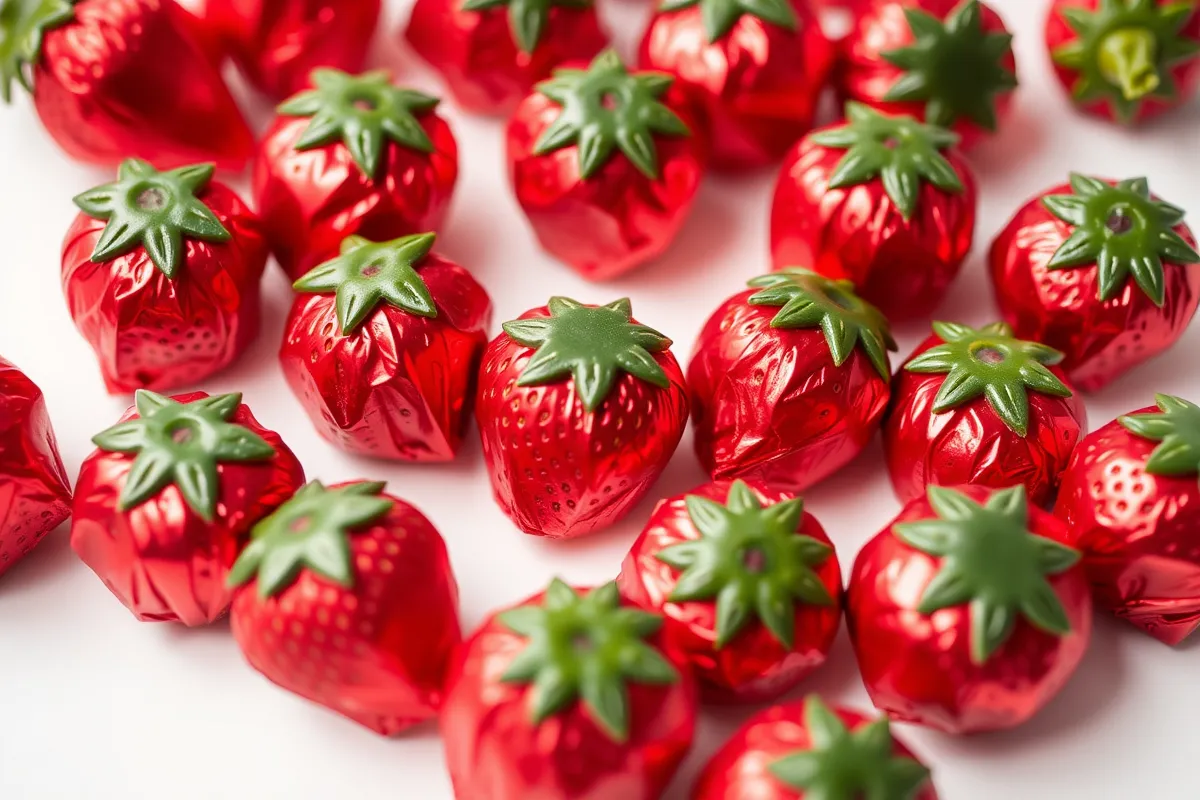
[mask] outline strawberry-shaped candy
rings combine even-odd
[[[688,418],[688,401],[683,376],[666,336],[634,320],[629,299],[622,299],[603,306],[586,306],[568,298],[552,297],[546,307],[533,309],[503,326],[504,332],[491,342],[483,355],[475,412],[495,498],[505,513],[526,533],[555,538],[575,537],[605,528],[625,516],[651,488],[677,448]]]
[[[51,531],[69,516],[72,493],[62,462],[41,390],[12,363],[0,357],[0,494],[4,499],[5,510],[3,522],[0,526],[0,576],[27,554]]]
[[[1140,121],[1186,102],[1200,87],[1200,14],[1195,14],[1195,3],[1170,0],[1052,0],[1044,34],[1058,78],[1080,109],[1125,123]]]
[[[587,278],[597,281],[615,277],[665,252],[690,212],[705,166],[704,144],[686,120],[686,101],[664,73],[628,71],[614,51],[602,52],[587,68],[556,69],[554,78],[543,83],[519,105],[507,128],[507,158],[513,189],[543,248]]]
[[[791,145],[811,127],[814,114],[834,63],[835,47],[823,34],[810,0],[664,0],[654,15],[641,43],[639,65],[674,75],[696,101],[711,139],[714,166],[721,168],[757,167],[777,161]]]
[[[802,264],[827,277],[852,281],[862,296],[892,319],[926,316],[940,303],[971,247],[975,225],[977,184],[967,163],[954,146],[958,137],[942,127],[921,123],[908,116],[886,116],[853,101],[846,106],[846,122],[819,130],[802,140],[787,157],[777,183],[771,213],[771,250],[775,269]]]
[[[694,491],[661,501],[624,561],[618,582],[625,596],[664,615],[666,638],[686,655],[708,698],[718,701],[766,701],[789,690],[824,662],[840,624],[841,573],[833,547],[817,520],[803,509],[803,500],[790,494],[739,481],[708,484]]]
[[[80,161],[113,165],[130,156],[148,159],[166,168],[200,160],[214,160],[223,168],[242,169],[253,148],[252,135],[218,71],[195,40],[183,12],[170,0],[0,0],[0,100],[11,101],[14,80],[32,92],[34,106],[46,130],[68,155]]]
[[[887,718],[872,719],[856,711],[829,707],[815,694],[800,701],[770,708],[750,718],[710,760],[690,796],[694,800],[937,800],[937,793],[930,780],[929,771],[904,744],[892,736]]]
[[[1068,386],[1059,364],[1063,354],[1039,343],[1015,339],[1009,326],[998,322],[977,330],[957,323],[934,322],[932,336],[925,340],[899,370],[892,385],[893,401],[884,426],[884,449],[892,484],[902,503],[924,496],[928,485],[972,484],[1000,488],[1021,484],[1027,489],[1031,501],[1042,506],[1052,501],[1063,470],[1081,437],[1086,433],[1086,414],[1082,398]]]
[[[1157,405],[1120,417],[1083,439],[1063,477],[1055,512],[1072,532],[1074,545],[1083,551],[1083,561],[1097,605],[1125,619],[1166,644],[1179,644],[1200,625],[1200,527],[1196,524],[1200,506],[1200,407],[1182,398],[1160,394],[1156,396]]]
[[[994,490],[976,486],[949,488],[930,486],[927,497],[917,498],[860,551],[852,570],[847,597],[848,624],[864,682],[875,705],[895,719],[927,725],[954,734],[1010,728],[1027,721],[1061,689],[1081,661],[1090,639],[1092,604],[1079,553],[1066,545],[1072,533],[1057,518],[1028,504],[1023,486]]]
[[[284,102],[260,143],[254,171],[254,193],[276,259],[294,281],[318,264],[336,256],[346,235],[357,235],[378,241],[440,229],[458,177],[458,149],[449,125],[434,112],[439,99],[393,85],[387,72],[381,71],[354,76],[332,69],[316,69],[312,74],[313,88]]]
[[[201,392],[169,398],[143,390],[119,423],[93,438],[98,449],[84,461],[76,486],[71,535],[71,547],[130,611],[143,621],[175,621],[191,626],[207,624],[224,615],[233,594],[225,579],[252,526],[289,498],[304,481],[301,465],[275,432],[262,428],[236,394],[209,396]]]
[[[1084,391],[1097,391],[1135,366],[1164,352],[1180,338],[1200,304],[1200,259],[1193,234],[1183,221],[1185,211],[1152,195],[1144,177],[1114,182],[1072,173],[1069,185],[1059,185],[1025,203],[993,242],[990,253],[991,279],[1000,311],[1019,336],[1038,340],[1064,352],[1063,370]]]
[[[348,451],[370,456],[411,461],[445,461],[454,458],[469,418],[479,362],[486,344],[492,304],[486,292],[464,268],[430,252],[435,236],[423,233],[377,244],[355,235],[345,238],[340,256],[317,267],[294,284],[297,291],[280,354],[285,377],[321,435]]]
[[[393,735],[436,714],[450,655],[461,639],[457,608],[457,587],[442,536],[416,508],[384,492],[383,482],[355,482],[328,487],[314,480],[252,530],[252,539],[230,571],[229,584],[238,588],[230,611],[233,636],[248,662],[275,684],[334,711],[382,735]]]
[[[995,133],[1008,114],[1017,80],[1010,35],[996,12],[980,0],[880,0],[861,16],[843,43],[843,61],[839,74],[838,90],[844,98],[866,104],[886,113],[903,113],[959,133],[964,149]]]
[[[457,652],[450,669],[440,721],[448,766],[457,800],[600,800],[618,795],[623,800],[658,800],[690,747],[695,726],[696,704],[693,682],[680,657],[661,643],[662,617],[630,606],[613,582],[592,590],[577,590],[555,578],[545,592],[488,618]]]
[[[592,0],[416,0],[404,35],[412,47],[439,72],[456,104],[474,113],[501,115],[509,114],[539,81],[549,77],[554,68],[568,61],[591,59],[607,45],[607,39]]]
[[[878,429],[890,397],[888,349],[896,349],[885,319],[874,307],[858,298],[849,282],[827,279],[806,270],[792,269],[750,280],[751,289],[732,296],[713,313],[699,335],[688,371],[694,421],[695,447],[701,464],[714,480],[751,477],[777,489],[798,492],[837,471],[860,453]]]
[[[229,188],[212,179],[213,165],[197,165],[161,172],[142,160],[129,159],[121,164],[117,181],[80,194],[73,201],[82,210],[66,234],[62,251],[62,284],[72,319],[95,351],[108,392],[116,394],[147,388],[162,390],[196,382],[232,364],[258,334],[260,313],[260,283],[268,255],[258,218]]]

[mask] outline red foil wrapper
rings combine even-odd
[[[1065,398],[1028,390],[1029,422],[1025,437],[1006,426],[983,395],[941,412],[933,412],[934,402],[948,375],[910,372],[902,365],[893,378],[893,403],[883,428],[885,456],[893,488],[903,504],[923,497],[929,485],[951,486],[965,484],[1002,488],[1020,484],[1026,486],[1030,502],[1042,507],[1052,503],[1064,470],[1077,444],[1087,431],[1086,407],[1078,391]],[[904,364],[944,341],[934,334],[925,340]],[[1061,368],[1052,366],[1047,369],[1070,387]]]
[[[394,496],[381,494],[394,504],[386,514],[348,537],[355,584],[347,589],[304,568],[292,584],[267,599],[260,597],[255,580],[238,589],[231,608],[231,632],[249,663],[277,686],[326,707],[382,735],[390,736],[435,716],[442,699],[443,680],[452,653],[462,638],[458,616],[458,591],[444,541],[434,526],[415,508]]]
[[[1056,695],[1077,668],[1090,641],[1092,604],[1084,569],[1079,565],[1046,578],[1067,615],[1071,629],[1063,637],[1040,630],[1020,614],[1008,639],[982,664],[973,663],[970,652],[970,614],[967,603],[924,614],[916,609],[943,561],[905,544],[894,533],[895,524],[938,517],[924,496],[907,504],[897,518],[865,545],[856,558],[847,591],[847,620],[863,680],[874,704],[894,719],[929,726],[953,734],[1012,728],[1028,720]],[[1029,532],[1070,546],[1071,533],[1057,518],[1031,505],[1028,511]],[[983,487],[964,486],[957,488],[976,502],[984,503],[992,491]]]
[[[118,500],[137,455],[96,450],[84,461],[76,486],[71,533],[71,547],[117,597],[140,621],[170,621],[192,626],[209,624],[227,613],[233,592],[225,583],[231,566],[253,525],[289,498],[305,480],[300,463],[275,432],[262,427],[243,403],[228,420],[247,428],[267,441],[277,453],[270,461],[217,463],[220,490],[213,521],[205,521],[189,506],[174,483],[169,484],[149,500],[126,511],[118,511]],[[198,391],[172,398],[185,403],[209,396]],[[133,407],[119,421],[138,418]]]
[[[421,261],[418,271],[438,309],[436,318],[421,317],[383,302],[365,322],[348,336],[341,333],[334,294],[300,295],[294,301],[280,353],[284,375],[320,433],[342,449],[367,456],[410,461],[445,461],[453,459],[463,438],[473,400],[479,363],[486,344],[492,309],[486,290],[462,267],[434,254]]]
[[[1145,467],[1148,457],[1162,443],[1134,435],[1115,420],[1083,439],[1064,475],[1054,512],[1072,532],[1074,546],[1084,551],[1084,563],[1097,605],[1124,619],[1166,644],[1178,645],[1200,625],[1200,550],[1196,545],[1195,509],[1200,502],[1200,486],[1194,473],[1176,476],[1147,473]],[[1159,409],[1149,406],[1132,414],[1156,413]]]
[[[718,702],[764,702],[787,692],[824,663],[840,625],[841,573],[836,554],[832,553],[814,570],[834,603],[824,607],[795,599],[794,645],[786,648],[756,616],[725,647],[717,648],[716,600],[672,601],[668,599],[680,580],[681,572],[656,557],[663,549],[702,538],[685,505],[686,496],[700,496],[726,505],[731,482],[705,484],[688,493],[660,501],[623,563],[618,582],[623,594],[643,606],[665,615],[665,636],[677,650],[685,654],[707,700]],[[805,511],[798,533],[833,546],[817,519]],[[764,507],[791,499],[793,495],[759,484],[750,486]]]
[[[687,374],[692,403],[695,450],[702,465],[714,480],[741,478],[758,481],[781,490],[797,493],[838,471],[860,453],[878,429],[889,400],[889,384],[881,377],[861,347],[856,347],[840,367],[835,365],[821,328],[771,328],[778,307],[750,305],[746,300],[758,290],[746,290],[729,299],[708,319],[697,340]]]
[[[151,260],[143,246],[99,264],[90,260],[107,222],[80,212],[65,236],[62,252],[62,284],[72,319],[95,352],[108,391],[116,395],[142,388],[160,391],[196,383],[232,364],[258,335],[260,319],[260,284],[268,254],[259,218],[228,188],[213,180],[195,196],[207,206],[231,236],[226,242],[204,241],[184,234],[184,257],[175,278],[168,278]]]
[[[0,532],[0,576],[26,555],[51,531],[69,517],[72,492],[58,450],[55,437],[41,390],[12,363],[0,357],[0,490],[5,498],[5,517]]]
[[[298,279],[312,268],[336,255],[345,236],[355,234],[374,241],[385,241],[409,234],[440,230],[458,177],[458,148],[449,125],[436,113],[417,113],[417,119],[435,148],[428,154],[386,140],[376,177],[366,177],[340,139],[323,146],[298,151],[295,145],[312,121],[311,117],[279,116],[263,136],[255,163],[253,193],[266,228],[274,255],[290,278]]]
[[[711,42],[705,28],[703,3],[672,11],[656,11],[641,43],[639,63],[642,68],[664,71],[677,76],[699,108],[711,140],[713,166],[720,169],[744,169],[775,163],[811,127],[816,107],[834,65],[835,47],[822,33],[817,17],[808,0],[790,0],[798,21],[795,30],[768,22],[749,12],[743,13],[728,32]]]
[[[771,249],[774,270],[795,266],[808,268],[828,277],[853,281],[859,293],[892,320],[927,317],[941,302],[971,248],[975,225],[977,198],[976,183],[968,163],[955,148],[942,152],[963,183],[962,193],[949,193],[922,179],[914,212],[907,221],[877,179],[838,189],[829,188],[830,177],[848,150],[826,148],[806,138],[788,155],[776,185],[771,214]]]

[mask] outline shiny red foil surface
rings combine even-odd
[[[434,112],[416,115],[435,148],[428,154],[387,141],[376,177],[365,176],[341,141],[302,151],[294,146],[313,118],[279,116],[263,136],[256,159],[253,180],[253,194],[267,230],[272,251],[288,276],[295,280],[319,264],[337,255],[343,239],[352,233],[374,241],[385,241],[405,235],[440,230],[458,177],[458,149],[449,125]]]
[[[504,513],[525,533],[553,538],[573,538],[604,529],[622,519],[653,486],[678,446],[687,422],[689,405],[683,373],[670,350],[651,354],[670,380],[670,388],[661,388],[621,372],[609,395],[594,412],[587,412],[574,390],[573,378],[536,386],[517,386],[517,379],[534,351],[502,333],[489,344],[482,359],[475,411],[494,496]],[[548,308],[542,307],[522,314],[521,319],[549,316]]]
[[[836,472],[860,453],[878,429],[889,400],[889,384],[878,373],[861,347],[856,347],[841,367],[835,366],[823,333],[819,328],[777,329],[769,325],[780,308],[750,305],[745,301],[758,290],[746,290],[729,299],[708,319],[697,340],[687,375],[692,400],[694,441],[699,462],[714,480],[741,478],[756,480],[781,490],[799,492]]]
[[[549,78],[554,68],[573,60],[589,61],[608,44],[608,38],[593,6],[573,8],[552,4],[540,41],[531,54],[522,52],[516,43],[509,22],[509,9],[505,5],[481,11],[467,11],[460,8],[462,0],[416,0],[404,36],[415,51],[440,73],[448,91],[457,105],[470,112],[493,115],[508,115],[539,81]]]
[[[947,375],[908,372],[902,365],[893,377],[893,402],[883,428],[885,458],[893,487],[902,504],[924,496],[928,485],[952,486],[966,484],[995,488],[1024,484],[1031,503],[1043,507],[1052,503],[1064,470],[1077,444],[1087,431],[1087,418],[1083,398],[1077,390],[1067,399],[1028,390],[1029,422],[1026,437],[1013,432],[995,413],[983,395],[937,414],[932,407]],[[935,334],[924,341],[905,362],[943,342]],[[1054,366],[1047,368],[1071,388],[1070,383],[1061,368]]]
[[[1196,510],[1200,503],[1200,487],[1195,474],[1175,476],[1149,474],[1144,469],[1149,456],[1161,443],[1132,434],[1115,420],[1083,439],[1065,474],[1054,512],[1072,532],[1072,545],[1081,550],[1096,604],[1133,624],[1166,644],[1178,645],[1200,625],[1200,539],[1197,535]],[[1131,413],[1158,413],[1158,409],[1151,406]]]
[[[804,700],[765,709],[751,718],[728,740],[708,763],[689,796],[691,800],[804,800],[806,793],[786,786],[771,774],[770,765],[788,755],[813,748],[813,743],[804,721]],[[872,722],[873,718],[853,710],[835,707],[834,712],[851,731]],[[937,792],[928,780],[909,800],[938,800]],[[893,737],[892,754],[920,760],[904,744]]]
[[[490,616],[456,653],[449,669],[440,723],[447,764],[457,800],[659,800],[691,745],[697,720],[694,680],[679,655],[667,648],[662,653],[679,669],[679,681],[659,686],[627,682],[630,711],[629,736],[625,743],[614,742],[578,701],[535,726],[530,720],[529,685],[501,681],[501,676],[529,642]],[[664,647],[661,634],[650,641]],[[539,594],[518,605],[540,601]]]
[[[534,155],[534,144],[563,111],[561,106],[538,92],[529,95],[520,105],[507,127],[507,159],[513,190],[544,250],[590,280],[605,280],[616,277],[662,254],[672,243],[689,214],[705,170],[706,152],[703,138],[689,115],[681,94],[672,87],[661,101],[685,120],[693,132],[691,137],[654,136],[660,173],[657,179],[648,178],[619,150],[592,178],[584,179],[580,176],[578,147],[574,144],[543,155]]]
[[[349,537],[355,584],[350,590],[304,569],[292,584],[267,600],[258,595],[257,580],[237,589],[231,611],[232,634],[250,665],[278,686],[328,708],[380,734],[390,736],[435,715],[442,699],[443,681],[451,654],[462,639],[458,615],[458,590],[444,541],[437,530],[417,509],[392,495],[382,495],[395,503],[387,514]]]
[[[79,161],[109,165],[135,155],[165,169],[196,162],[215,161],[221,169],[242,170],[253,149],[253,137],[214,63],[194,37],[193,27],[171,0],[83,0],[74,6],[75,20],[47,32],[33,73],[35,109],[47,131],[68,155]]]
[[[946,192],[922,180],[916,207],[907,221],[885,191],[881,178],[839,189],[829,189],[829,179],[847,150],[826,148],[805,138],[788,154],[776,185],[770,226],[773,269],[795,266],[806,267],[830,278],[851,280],[862,297],[877,306],[891,320],[926,317],[940,304],[970,250],[975,228],[977,197],[976,183],[969,165],[955,148],[943,153],[964,184],[962,193]]]
[[[841,621],[841,572],[835,553],[814,570],[835,602],[833,606],[818,606],[796,601],[795,644],[789,651],[756,616],[725,648],[717,650],[715,601],[672,602],[667,599],[679,580],[679,571],[656,558],[656,554],[673,545],[701,538],[685,506],[686,495],[697,495],[725,504],[731,482],[722,480],[660,502],[624,560],[618,582],[623,595],[666,617],[665,636],[677,650],[684,653],[700,684],[704,699],[717,702],[764,702],[789,691],[825,662]],[[817,519],[805,511],[798,533],[833,546]],[[757,483],[751,487],[764,505],[772,505],[795,496]]]
[[[189,626],[206,625],[226,614],[233,592],[225,585],[228,572],[254,524],[288,499],[304,482],[303,468],[276,432],[263,428],[243,403],[229,419],[264,438],[277,452],[271,461],[218,463],[219,492],[214,519],[207,523],[190,508],[173,482],[147,501],[126,511],[118,511],[118,499],[137,455],[96,450],[83,463],[76,486],[70,544],[80,558],[139,620],[179,622]],[[174,397],[184,403],[209,396],[201,391]],[[133,407],[122,416],[121,422],[138,418]]]
[[[70,483],[62,463],[42,392],[31,380],[12,363],[0,357],[0,496],[3,500],[4,514],[0,529],[0,576],[26,555],[51,531],[69,516],[72,497]]]
[[[445,461],[453,459],[463,437],[474,396],[478,366],[486,344],[492,309],[487,292],[464,268],[432,254],[416,267],[437,308],[437,318],[420,317],[383,302],[349,337],[340,332],[334,294],[298,295],[292,308],[280,354],[284,375],[320,433],[329,441],[350,452],[368,456],[409,461]]]
[[[892,531],[893,524],[937,517],[924,497],[914,500],[860,551],[853,568],[847,592],[847,621],[863,680],[874,704],[894,719],[917,723],[951,733],[966,733],[1011,728],[1028,720],[1056,695],[1077,668],[1091,639],[1092,600],[1082,565],[1047,578],[1065,609],[1072,630],[1062,637],[1041,631],[1019,616],[1011,636],[982,666],[971,663],[968,605],[945,608],[927,617],[916,610],[923,593],[938,570],[941,560],[907,546]],[[1030,505],[1029,528],[1030,532],[1071,546],[1071,532],[1055,517]],[[992,490],[971,486],[958,488],[977,502],[984,502]]]
[[[209,208],[232,237],[226,242],[203,241],[184,235],[185,257],[173,280],[158,269],[141,246],[103,263],[92,263],[91,256],[107,222],[79,213],[65,236],[62,253],[62,284],[72,319],[95,352],[108,391],[115,395],[143,388],[159,391],[194,384],[232,364],[258,335],[260,316],[260,284],[268,253],[258,217],[228,188],[214,180],[196,196]]]
[[[883,59],[882,53],[911,45],[914,38],[904,14],[904,7],[917,7],[942,20],[963,0],[879,0],[866,9],[858,18],[850,33],[841,42],[841,58],[836,81],[838,93],[844,99],[857,101],[889,114],[908,114],[923,120],[926,107],[924,101],[902,102],[888,102],[883,99],[905,71]],[[950,127],[963,138],[960,145],[964,150],[995,134],[969,120],[960,118]],[[1007,30],[1001,18],[992,8],[981,2],[982,27],[985,32],[1003,32]],[[1002,128],[1012,108],[1013,90],[995,97],[997,128]],[[1009,70],[1015,72],[1015,58],[1010,52],[1002,63]]]
[[[713,166],[722,169],[756,168],[776,161],[811,127],[816,107],[834,65],[835,47],[824,35],[809,0],[790,0],[799,21],[795,31],[767,22],[749,12],[742,15],[729,32],[710,44],[703,21],[701,3],[675,11],[656,11],[640,45],[639,66],[676,75],[698,107],[711,139]]]
[[[1049,270],[1046,265],[1075,228],[1051,214],[1042,204],[1041,197],[1051,194],[1071,194],[1071,188],[1063,183],[1026,202],[992,243],[989,260],[992,283],[999,309],[1018,337],[1040,341],[1065,353],[1063,368],[1077,386],[1085,391],[1097,391],[1136,366],[1164,352],[1180,338],[1200,305],[1200,265],[1185,266],[1164,260],[1165,305],[1159,308],[1131,278],[1119,293],[1106,302],[1099,299],[1097,267],[1087,266]],[[1173,229],[1194,248],[1197,242],[1190,229],[1182,223]]]

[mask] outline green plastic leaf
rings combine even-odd
[[[75,19],[74,4],[71,0],[4,0],[0,5],[0,97],[6,104],[12,101],[12,85],[15,80],[28,91],[33,92],[32,75],[33,68],[40,59],[43,40],[46,33],[69,23]]]
[[[1119,420],[1121,425],[1135,435],[1160,443],[1151,454],[1146,463],[1145,469],[1150,474],[1170,476],[1200,475],[1200,407],[1183,398],[1162,394],[1155,396],[1159,412],[1121,416]]]

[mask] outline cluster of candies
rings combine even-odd
[[[802,0],[668,0],[654,14],[633,70],[614,53],[588,0],[417,0],[406,34],[467,110],[509,114],[507,160],[516,195],[543,247],[585,276],[609,279],[663,252],[684,221],[704,172],[783,162],[770,221],[773,268],[712,313],[685,375],[663,334],[635,320],[628,299],[594,306],[559,296],[507,323],[490,344],[491,300],[469,271],[431,252],[458,175],[456,143],[433,98],[361,69],[380,3],[209,0],[187,13],[165,0],[4,0],[0,5],[0,90],[23,81],[46,128],[73,158],[120,165],[117,181],[83,193],[62,250],[63,285],[73,320],[94,349],[110,393],[136,392],[134,407],[96,440],[71,493],[38,388],[2,361],[3,473],[13,504],[0,535],[0,573],[70,515],[72,548],[138,618],[202,626],[227,614],[248,662],[276,683],[385,735],[438,715],[458,798],[659,797],[691,744],[698,701],[767,702],[790,690],[825,661],[844,612],[868,693],[886,715],[957,733],[1010,727],[1028,720],[1065,684],[1087,650],[1093,601],[1173,644],[1200,622],[1196,517],[1200,501],[1200,407],[1170,395],[1089,435],[1082,398],[1175,343],[1200,305],[1200,255],[1180,209],[1152,195],[1144,178],[1111,181],[1077,174],[1024,205],[991,245],[990,272],[1004,321],[978,329],[943,321],[893,375],[888,318],[927,317],[942,299],[974,240],[976,183],[961,151],[1000,126],[1017,82],[1010,38],[996,13],[976,0],[879,0],[860,9],[848,38],[833,44]],[[227,367],[259,332],[259,282],[273,254],[297,289],[279,358],[287,381],[325,438],[349,452],[414,462],[454,459],[473,411],[497,503],[523,532],[557,539],[585,535],[621,520],[653,487],[692,418],[697,456],[714,482],[659,503],[613,582],[588,591],[561,583],[493,616],[464,641],[446,545],[424,515],[376,482],[306,483],[297,457],[233,395],[162,395]],[[755,715],[715,757],[693,790],[693,798],[881,797],[934,800],[929,774],[886,724],[811,698]],[[1084,109],[1132,122],[1184,101],[1200,79],[1200,13],[1154,0],[1054,0],[1045,33],[1061,80]],[[796,495],[850,462],[881,428],[888,469],[904,510],[858,553],[845,588],[833,542]],[[228,56],[263,93],[286,99],[257,146],[218,73]],[[255,212],[195,159],[239,170],[253,153]],[[818,97],[831,82],[845,99],[845,121],[809,133]]]

